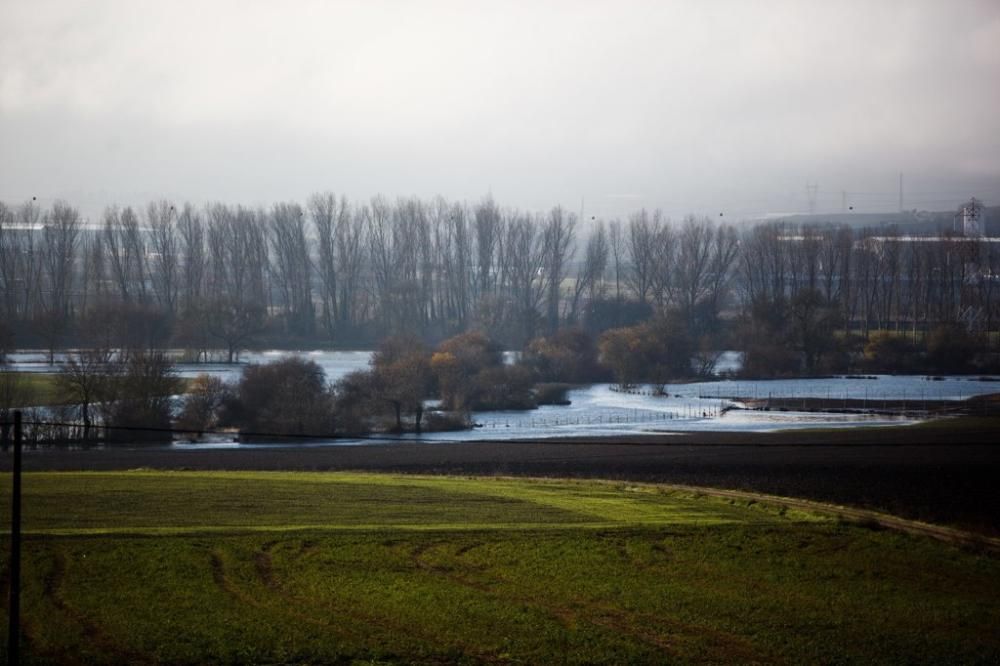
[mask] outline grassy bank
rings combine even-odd
[[[57,374],[49,373],[3,372],[0,375],[0,384],[5,385],[5,400],[11,404],[4,405],[11,408],[18,408],[43,405],[48,406],[66,404],[67,398],[57,383]]]
[[[993,629],[1000,623],[1000,560],[923,538],[847,524],[813,513],[754,502],[644,486],[609,483],[310,473],[34,473],[25,477],[24,632],[34,662],[432,662],[609,663],[674,661],[801,662],[879,661],[912,662],[996,661],[1000,651]],[[6,504],[10,480],[3,478],[0,494]]]
[[[0,383],[10,382],[10,387],[4,389],[4,399],[8,402],[5,406],[11,408],[23,408],[35,406],[55,406],[69,404],[73,401],[58,383],[59,373],[11,372],[0,372]],[[191,380],[187,378],[178,378],[182,392],[188,392]]]

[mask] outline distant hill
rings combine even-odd
[[[899,231],[914,234],[929,234],[952,230],[956,222],[956,211],[935,212],[914,210],[895,213],[865,213],[801,214],[769,218],[760,221],[779,221],[797,225],[846,225],[856,229],[869,228],[880,229],[896,226]],[[985,231],[987,236],[1000,236],[1000,206],[986,206],[985,210]]]

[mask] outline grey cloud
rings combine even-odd
[[[303,197],[314,189],[332,189],[357,198],[373,194],[474,197],[490,189],[502,203],[532,209],[562,203],[575,210],[581,198],[600,215],[620,215],[637,205],[664,206],[672,215],[721,209],[747,215],[802,207],[804,182],[819,181],[825,204],[839,206],[839,191],[892,191],[899,171],[906,172],[914,203],[945,206],[950,198],[1000,198],[1000,7],[993,2],[717,2],[389,3],[8,2],[0,6],[0,22],[7,27],[0,54],[0,197],[11,200],[92,192],[95,207],[151,193],[198,201],[216,198],[252,202]],[[608,193],[638,193],[639,199],[611,197]]]

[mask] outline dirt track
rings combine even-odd
[[[277,449],[167,450],[160,448],[27,451],[24,458],[25,470],[107,470],[144,468],[226,470],[374,470],[413,473],[528,475],[642,480],[755,491],[877,509],[908,518],[953,525],[991,535],[1000,534],[1000,423],[980,422],[955,428],[897,428],[757,434],[741,433],[706,433],[623,438],[618,440],[393,444],[310,447],[291,444]],[[10,469],[10,454],[0,454],[0,468]]]

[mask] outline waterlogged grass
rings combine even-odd
[[[17,372],[0,372],[0,383],[10,381],[14,385],[10,390],[10,398],[5,406],[11,408],[24,408],[36,406],[58,406],[74,403],[73,398],[59,385],[59,375],[54,373]],[[189,390],[192,380],[188,378],[178,378],[180,392],[185,393]]]
[[[58,374],[49,373],[0,372],[0,383],[4,384],[10,382],[13,386],[9,389],[10,395],[9,401],[8,408],[19,408],[42,405],[50,406],[66,404],[69,400],[58,384]]]
[[[129,473],[29,474],[24,478],[25,542],[24,632],[31,662],[133,663],[428,663],[871,662],[996,662],[1000,657],[1000,561],[926,539],[849,525],[810,514],[646,486],[610,483],[307,473]]]

